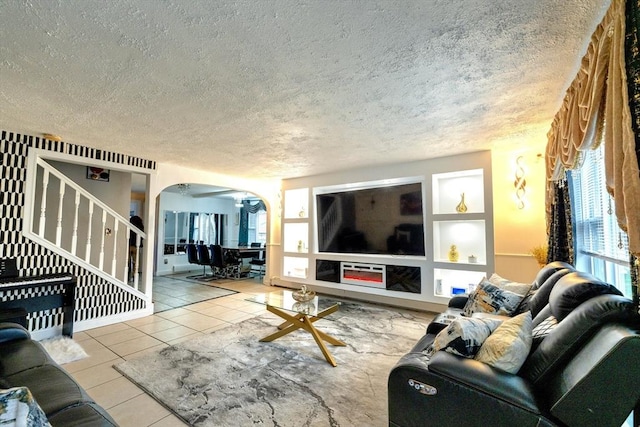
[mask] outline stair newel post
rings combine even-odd
[[[94,204],[92,200],[89,200],[88,214],[89,214],[88,222],[89,226],[88,225],[87,239],[85,247],[85,261],[89,263],[90,262],[92,233],[92,218],[93,216]]]
[[[61,179],[59,187],[59,196],[57,217],[56,226],[56,246],[61,247],[62,227],[63,204],[66,187],[65,183]]]
[[[71,252],[73,255],[77,255],[77,250],[78,228],[78,216],[80,200],[80,194],[76,189],[75,194],[75,207],[73,227],[72,236],[72,241]]]
[[[49,181],[49,171],[43,168],[43,180],[41,204],[40,210],[39,229],[38,234],[41,238],[45,238],[44,237],[46,222],[46,215],[47,193]]]
[[[106,221],[106,211],[102,210],[102,225],[101,242],[99,260],[99,268],[100,270],[104,270],[104,252],[105,236],[107,232]]]

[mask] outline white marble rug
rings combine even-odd
[[[347,343],[346,347],[329,347],[339,366],[333,367],[327,363],[312,337],[304,331],[297,331],[270,343],[260,343],[259,339],[273,332],[282,319],[266,314],[133,360],[114,366],[123,374],[188,423],[195,426],[276,426],[280,427],[319,426],[343,427],[350,426],[387,426],[387,380],[389,372],[402,355],[409,351],[425,331],[426,321],[395,311],[343,302],[339,311],[315,323],[316,327]]]

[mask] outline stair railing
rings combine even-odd
[[[123,216],[38,156],[29,156],[29,171],[36,171],[27,175],[23,223],[23,235],[37,242],[63,257],[68,259],[112,283],[145,299],[145,289],[140,289],[141,281],[136,271],[132,271],[132,266],[139,266],[141,242],[147,235]],[[134,247],[129,247],[130,237],[135,243]]]

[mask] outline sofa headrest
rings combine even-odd
[[[586,343],[603,325],[611,323],[623,324],[636,327],[640,324],[640,318],[632,301],[619,295],[606,294],[593,297],[580,304],[561,321],[557,325],[541,342],[537,348],[532,351],[521,369],[520,374],[538,386],[544,385],[552,375]]]
[[[613,286],[602,281],[586,273],[573,271],[562,276],[553,287],[549,296],[549,303],[552,314],[554,315],[558,322],[562,321],[567,315],[582,303],[594,297],[601,295],[617,295],[622,296],[621,292]]]
[[[535,280],[533,281],[532,288],[537,289],[541,287],[550,277],[560,270],[564,270],[575,271],[575,268],[571,265],[567,263],[560,261],[554,261],[549,263],[540,269],[536,276]]]
[[[550,275],[546,277],[548,278],[542,283],[540,285],[528,302],[528,308],[531,312],[533,317],[537,316],[540,311],[548,304],[550,293],[558,281],[565,275],[574,271],[573,268],[564,268],[566,269],[554,270],[547,270],[554,272]]]

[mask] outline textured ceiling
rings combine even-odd
[[[545,134],[586,49],[590,36],[609,5],[608,0],[408,0],[386,1],[309,0],[237,1],[135,0],[103,1],[1,0],[0,11],[0,129],[36,135],[46,132],[61,135],[66,142],[104,148],[153,160],[235,175],[260,178],[295,177],[346,169],[355,164],[372,166],[526,143],[544,143]]]

